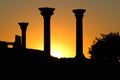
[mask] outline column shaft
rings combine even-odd
[[[75,13],[76,23],[76,58],[81,58],[79,59],[84,58],[83,51],[83,13],[86,11],[83,9],[76,9],[72,11]]]
[[[51,15],[53,15],[53,10],[54,12],[55,8],[51,8],[45,7],[43,8],[39,8],[40,12],[41,10],[41,15],[43,16],[44,20],[44,51],[47,56],[51,56],[50,55],[51,50],[50,52],[51,48],[50,50],[51,45],[49,44],[51,43],[50,39],[51,41],[50,36],[50,32],[51,34],[50,29],[50,23]]]

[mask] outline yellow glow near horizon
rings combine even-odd
[[[68,47],[68,46],[60,44],[51,44],[51,54],[50,55],[54,57],[57,57],[58,59],[63,58],[68,58],[72,56],[74,57],[74,55],[71,55],[72,51],[73,50],[69,50]],[[31,45],[35,48],[34,49],[45,51],[44,50],[43,46],[40,46],[39,43],[33,46],[34,45]]]
[[[52,49],[51,52],[51,56],[59,58],[61,58],[61,56],[62,56],[60,52],[62,52],[58,49]]]
[[[58,43],[53,43],[55,44],[51,44],[51,55],[55,57],[61,58],[66,57],[67,58],[71,56],[74,56],[72,55],[71,54],[71,50],[68,49],[68,46]]]

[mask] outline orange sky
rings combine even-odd
[[[75,18],[74,13],[71,11],[74,9],[78,9],[76,8],[82,9],[86,9],[86,12],[84,13],[83,22],[83,48],[85,56],[88,57],[88,49],[91,45],[95,37],[99,37],[100,35],[100,33],[108,33],[112,31],[112,32],[116,32],[116,31],[120,32],[120,22],[119,24],[120,18],[120,4],[119,6],[120,0],[103,0],[105,1],[99,0],[27,0],[23,1],[19,0],[0,0],[0,40],[3,41],[9,41],[13,42],[15,38],[15,35],[21,35],[21,32],[18,22],[29,22],[29,24],[27,30],[27,48],[30,48],[43,50],[43,18],[40,14],[38,8],[43,7],[51,7],[55,8],[54,15],[52,15],[51,20],[51,45],[52,55],[62,57],[74,57],[76,53],[76,41],[75,33],[76,29]]]

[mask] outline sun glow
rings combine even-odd
[[[70,56],[69,52],[70,53],[68,50],[68,47],[60,43],[53,43],[55,44],[51,44],[51,56],[59,58],[63,58],[66,57],[66,58]]]
[[[50,55],[59,59],[62,58],[71,56],[68,54],[70,52],[67,50],[67,46],[59,44],[51,44],[51,54]],[[41,44],[38,43],[34,46],[35,48],[36,49],[44,51],[44,46],[38,46]]]
[[[65,51],[61,46],[56,44],[57,45],[52,45],[51,48],[51,56],[59,58],[59,59],[65,55],[61,55],[64,53],[62,52]]]
[[[51,56],[56,57],[60,59],[62,56],[59,50],[55,49],[52,49],[51,54]]]

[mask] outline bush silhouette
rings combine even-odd
[[[101,34],[101,37],[99,38],[95,38],[94,42],[93,43],[89,49],[89,53],[91,54],[91,59],[97,62],[101,62],[114,63],[119,61],[120,53],[120,36],[118,32],[111,32],[108,34]]]

